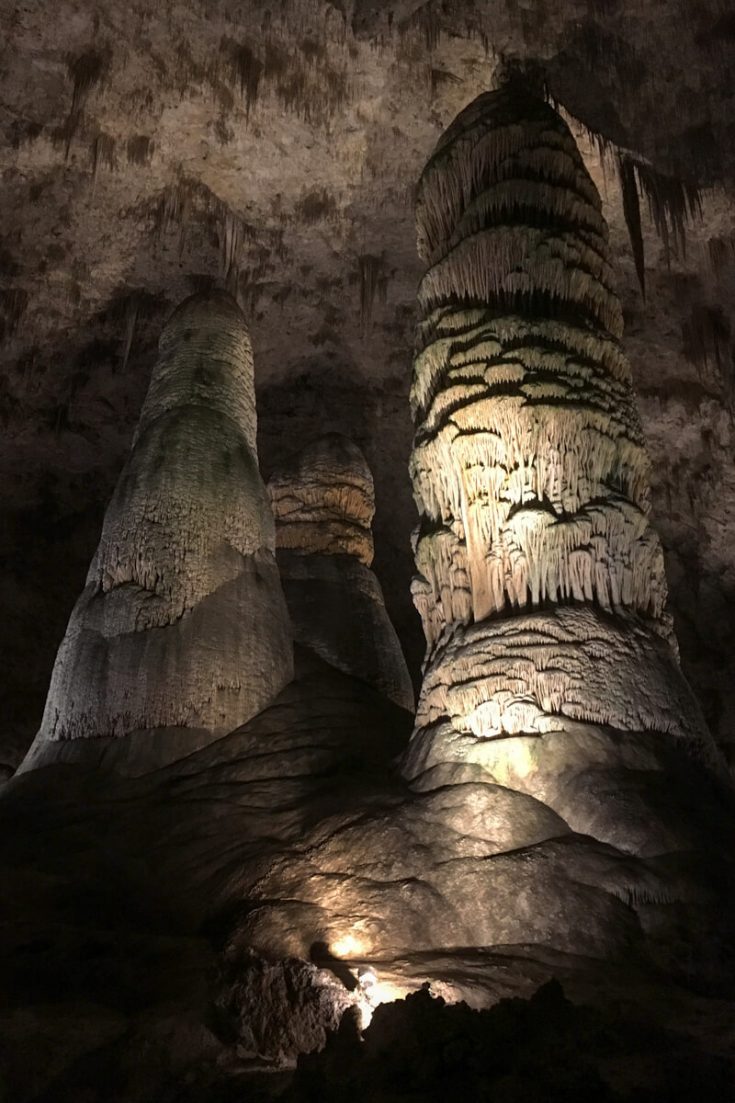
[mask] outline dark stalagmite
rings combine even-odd
[[[305,447],[277,470],[268,484],[276,525],[277,560],[297,642],[309,648],[328,663],[373,685],[377,690],[404,709],[414,711],[413,688],[400,643],[386,610],[381,585],[371,568],[373,557],[372,521],[376,509],[373,477],[361,450],[347,438],[332,432]]]

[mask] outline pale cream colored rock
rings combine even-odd
[[[214,293],[191,297],[176,310],[161,335],[160,350],[129,457],[106,512],[101,539],[57,657],[41,728],[24,767],[66,756],[67,741],[136,735],[134,763],[127,747],[118,756],[123,769],[139,772],[230,730],[263,708],[292,676],[290,627],[274,555],[274,527],[255,452],[256,423],[252,353],[244,317],[229,295]],[[72,754],[94,755],[102,745]]]
[[[410,470],[422,521],[416,537],[416,561],[421,576],[413,590],[430,649],[447,625],[480,620],[509,606],[532,607],[559,601],[597,602],[605,609],[636,608],[670,636],[661,545],[649,523],[648,464],[627,363],[615,339],[621,334],[621,314],[613,283],[601,203],[569,129],[549,106],[512,90],[481,95],[445,133],[421,178],[417,207],[419,249],[431,264],[418,293],[422,311],[411,398],[417,430]]]
[[[679,849],[697,833],[697,816],[690,820],[681,811],[682,793],[668,778],[674,759],[700,761],[717,770],[720,762],[701,720],[698,704],[682,677],[669,643],[630,614],[614,617],[590,605],[569,605],[517,617],[494,618],[462,627],[437,647],[424,675],[416,731],[404,760],[404,773],[421,788],[457,782],[456,769],[478,768],[487,782],[529,795],[556,812],[571,829],[627,851],[649,856]],[[661,789],[669,791],[666,800],[660,800]]]
[[[424,789],[481,780],[532,797],[556,813],[572,831],[639,857],[690,851],[706,839],[705,814],[691,809],[680,779],[687,762],[717,772],[722,764],[679,666],[670,622],[661,544],[650,522],[649,467],[627,363],[618,344],[621,315],[610,277],[606,229],[598,196],[569,130],[552,108],[513,86],[478,98],[444,134],[420,181],[417,211],[419,249],[431,266],[424,279],[411,400],[416,429],[410,472],[421,519],[413,540],[418,575],[411,589],[425,628],[427,651],[415,731],[402,767],[414,786]]]

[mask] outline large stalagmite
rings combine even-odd
[[[401,707],[414,712],[414,699],[411,681],[398,637],[388,616],[380,583],[371,568],[373,557],[372,522],[376,507],[372,474],[360,449],[345,436],[332,432],[306,446],[276,471],[268,484],[276,525],[277,560],[297,643],[306,646],[331,665],[370,684]]]
[[[561,815],[574,830],[635,853],[653,855],[687,847],[690,827],[673,784],[665,801],[666,775],[691,756],[712,764],[716,753],[678,666],[666,603],[662,549],[649,520],[647,459],[632,391],[629,367],[619,345],[623,320],[612,277],[600,200],[567,126],[550,106],[513,86],[481,96],[462,113],[444,135],[421,178],[417,214],[419,249],[428,266],[419,291],[421,317],[411,399],[416,428],[411,470],[421,521],[416,533],[414,599],[424,624],[428,650],[416,727],[406,763],[407,775],[416,779],[429,768],[447,779],[473,762],[492,781],[534,796]]]
[[[253,357],[247,328],[237,304],[222,292],[192,296],[175,311],[161,335],[160,350],[129,456],[105,516],[101,539],[57,657],[41,727],[24,768],[58,760],[104,760],[121,769],[140,772],[178,756],[235,728],[266,706],[292,676],[291,631],[274,556],[274,524],[257,463]]]
[[[717,778],[718,756],[679,668],[668,617],[661,546],[649,522],[647,462],[625,359],[618,344],[622,313],[614,291],[600,202],[567,126],[550,106],[510,87],[470,104],[442,139],[420,182],[418,214],[419,243],[429,266],[419,292],[422,315],[412,392],[416,432],[411,471],[421,518],[414,542],[418,572],[413,593],[425,627],[427,652],[416,726],[402,761],[402,780],[386,776],[364,794],[359,812],[347,802],[258,882],[245,923],[247,942],[263,953],[305,955],[313,941],[328,942],[335,954],[358,958],[400,989],[414,968],[449,995],[489,1000],[494,976],[478,948],[510,948],[516,960],[565,961],[583,974],[591,959],[651,961],[681,974],[681,930],[687,931],[687,968],[704,973],[729,933],[730,913],[719,908],[716,885],[728,881],[712,840],[732,839],[732,795]]]

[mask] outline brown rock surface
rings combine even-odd
[[[373,478],[361,450],[346,438],[334,432],[309,444],[275,471],[268,484],[276,525],[277,562],[296,640],[336,668],[368,682],[401,707],[413,712],[414,698],[412,683],[399,640],[387,613],[380,583],[372,570],[373,544],[371,525],[375,509]]]
[[[269,479],[268,489],[276,526],[276,547],[303,555],[349,555],[368,568],[372,565],[374,553],[372,533],[372,524],[375,512],[375,494],[372,475],[361,450],[344,436],[333,432],[307,445],[278,468]]]
[[[418,265],[412,223],[414,183],[439,135],[467,102],[493,85],[497,67],[528,66],[572,115],[572,131],[602,200],[644,438],[651,454],[652,515],[661,534],[683,664],[721,744],[732,758],[735,584],[732,386],[735,276],[731,95],[735,64],[731,15],[718,0],[542,4],[285,0],[284,4],[191,0],[123,7],[111,0],[47,3],[2,4],[0,194],[6,216],[0,236],[0,546],[3,600],[0,771],[12,773],[37,729],[55,653],[100,533],[102,516],[128,452],[165,316],[190,291],[225,284],[245,312],[257,354],[260,454],[267,475],[302,441],[336,430],[359,443],[376,478],[375,569],[414,672],[420,661],[421,635],[408,598],[414,508],[406,469],[411,443],[408,391]],[[408,737],[405,713],[360,681],[298,649],[297,677],[257,716],[181,761],[138,779],[58,763],[14,777],[0,796],[0,1089],[20,1103],[258,1098],[250,1074],[320,1043],[342,1007],[392,999],[430,980],[434,992],[480,1006],[506,995],[526,995],[554,975],[584,1002],[609,1001],[702,1039],[705,1050],[732,1053],[731,928],[727,861],[733,850],[731,800],[700,759],[678,753],[700,724],[687,694],[652,694],[632,711],[623,684],[636,660],[591,682],[567,662],[568,642],[596,634],[560,618],[544,627],[543,651],[565,661],[563,678],[548,665],[519,669],[516,700],[482,698],[511,639],[468,626],[473,730],[464,730],[467,710],[429,670],[422,711],[437,738],[412,750],[412,784],[394,770]],[[640,640],[643,666],[660,665],[665,686],[672,655],[660,633]],[[599,265],[589,302],[610,320],[609,271]],[[513,728],[560,713],[564,727],[529,737]],[[466,616],[469,581],[456,587],[452,619]],[[374,972],[378,988],[370,998],[358,970]],[[638,1086],[635,1052],[622,1083]],[[600,613],[600,640],[619,630]]]

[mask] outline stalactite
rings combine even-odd
[[[28,307],[29,297],[28,292],[21,288],[0,288],[0,341],[11,337],[15,332]]]
[[[701,214],[701,195],[698,187],[657,171],[653,167],[642,161],[635,161],[635,170],[639,188],[647,201],[651,217],[658,233],[667,250],[672,244],[685,256],[686,250],[686,223]]]
[[[243,220],[230,206],[203,183],[185,175],[181,175],[175,182],[163,189],[153,209],[154,232],[159,241],[172,232],[177,235],[179,252],[183,254],[191,222],[196,219],[207,224],[217,234],[220,250],[220,274],[225,285],[234,294],[237,288],[241,272],[242,256],[245,246],[254,242],[256,238],[255,228]]]
[[[309,123],[327,124],[347,100],[349,88],[348,71],[346,65],[333,65],[325,41],[304,37],[296,50],[269,27],[262,46],[222,39],[221,46],[230,83],[237,85],[245,105],[246,121],[268,90],[275,96],[282,108]],[[216,87],[216,65],[213,73],[208,74],[210,82]]]
[[[659,171],[641,156],[620,147],[605,135],[576,120],[582,128],[588,141],[597,149],[602,172],[605,179],[608,165],[614,166],[621,190],[623,211],[640,286],[645,296],[645,251],[641,225],[640,198],[645,197],[654,227],[667,253],[673,247],[686,255],[686,226],[702,213],[701,190],[698,185]],[[556,109],[564,113],[563,107],[547,88],[544,92],[545,99]]]
[[[138,315],[139,302],[137,296],[131,295],[126,298],[125,304],[124,327],[122,370],[126,369],[133,343]]]
[[[674,247],[684,256],[686,252],[686,226],[696,217],[701,215],[701,192],[697,186],[657,171],[650,164],[626,151],[616,150],[615,157],[622,192],[624,213],[641,287],[645,290],[644,269],[644,249],[642,237],[639,196],[645,197],[653,223],[667,253]]]
[[[149,323],[152,318],[159,316],[162,307],[166,301],[163,296],[154,294],[142,287],[124,289],[110,301],[109,316],[116,329],[121,335],[122,354],[121,359],[121,370],[125,371],[128,365],[135,340],[141,324]]]
[[[398,33],[401,38],[417,32],[420,36],[426,49],[429,53],[434,51],[439,43],[440,37],[442,32],[441,17],[437,11],[433,0],[425,0],[411,15],[398,24]]]
[[[641,221],[638,189],[634,165],[628,157],[621,153],[618,157],[618,169],[621,186],[624,216],[630,239],[637,274],[642,292],[645,296],[645,260]]]
[[[114,138],[110,134],[101,133],[96,136],[92,145],[92,175],[94,180],[97,177],[99,168],[103,165],[112,171],[116,166],[116,143]]]
[[[154,142],[148,135],[133,135],[128,140],[126,146],[126,152],[128,163],[139,165],[149,165],[152,158],[154,147]]]
[[[683,320],[681,328],[684,354],[690,361],[701,366],[713,364],[718,374],[728,376],[732,373],[733,361],[732,333],[729,320],[721,307],[697,303],[692,306],[688,317]]]
[[[68,72],[73,82],[71,107],[63,128],[66,141],[66,157],[68,158],[72,141],[79,126],[83,111],[91,91],[101,82],[109,66],[109,55],[105,52],[90,50],[68,61]]]
[[[241,95],[245,102],[246,119],[250,117],[251,110],[257,102],[263,69],[263,64],[247,44],[239,44],[232,47],[231,62],[233,73],[239,84]]]
[[[709,239],[708,244],[708,256],[711,269],[715,276],[719,278],[735,261],[735,236],[716,236]]]
[[[383,257],[364,254],[358,257],[359,286],[360,292],[360,315],[361,327],[364,333],[368,329],[372,321],[373,309],[376,298],[381,302],[385,303],[387,290],[387,274],[385,270],[385,261]]]

